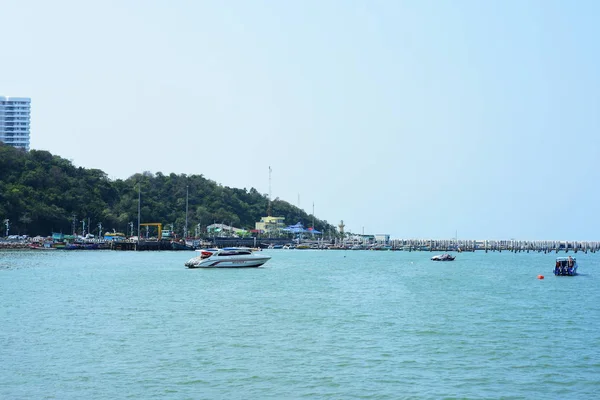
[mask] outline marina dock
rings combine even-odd
[[[594,253],[600,249],[600,242],[594,241],[538,241],[508,240],[456,240],[412,239],[392,240],[391,245],[393,248],[407,251],[463,251],[470,252],[474,251],[497,252],[507,251],[508,252],[542,252],[546,253],[551,252],[575,252],[590,252]]]
[[[356,240],[304,240],[300,242],[285,238],[236,238],[214,237],[195,240],[195,248],[218,247],[280,248],[287,245],[301,249],[358,250],[388,250],[392,251],[469,252],[481,251],[486,252],[510,252],[567,253],[571,252],[596,253],[600,248],[600,241],[548,241],[498,240],[484,240],[394,239],[386,243],[374,242],[363,242]],[[129,239],[114,241],[96,240],[81,245],[80,250],[98,249],[124,251],[158,251],[191,250],[190,245],[185,248],[170,241],[162,240],[135,240]],[[37,245],[31,241],[14,241],[0,240],[0,249],[27,249]],[[65,250],[75,250],[71,247]],[[96,245],[90,248],[91,243]]]
[[[310,248],[317,249],[348,250],[381,250],[404,251],[443,251],[472,252],[476,251],[493,252],[541,252],[545,253],[572,252],[594,253],[600,249],[600,242],[592,241],[532,241],[510,240],[447,240],[425,239],[396,239],[387,243],[359,243],[355,241],[348,241],[330,240],[301,242],[301,244],[308,244]],[[203,241],[204,247],[237,247],[266,248],[273,245],[284,245],[292,243],[290,239],[272,238],[249,238],[245,239],[239,238],[208,238]],[[114,250],[146,251],[159,250],[173,250],[169,242],[161,241],[126,241],[112,242],[110,248]]]

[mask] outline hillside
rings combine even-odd
[[[170,174],[143,172],[124,179],[110,180],[102,170],[76,167],[69,161],[46,151],[32,150],[28,153],[0,143],[0,220],[10,219],[10,234],[49,235],[53,232],[71,233],[74,225],[78,233],[82,230],[82,221],[89,222],[91,233],[98,233],[98,224],[102,223],[103,231],[129,232],[129,222],[137,225],[138,207],[138,182],[141,189],[141,222],[160,222],[164,224],[174,224],[175,233],[182,235],[185,223],[186,187],[189,188],[188,213],[188,230],[193,233],[198,223],[203,230],[211,223],[221,223],[247,229],[254,229],[254,225],[267,211],[268,197],[253,188],[248,190],[223,186],[201,175]],[[272,215],[285,217],[286,224],[294,224],[299,221],[307,227],[312,225],[312,216],[283,200],[274,199],[272,203]],[[324,232],[336,232],[336,228],[325,221],[315,218],[315,229]]]

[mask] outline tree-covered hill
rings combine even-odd
[[[76,167],[69,161],[46,151],[33,150],[26,152],[0,143],[0,220],[10,219],[10,234],[49,235],[53,232],[71,233],[74,225],[77,232],[82,233],[82,221],[91,226],[85,230],[96,234],[98,223],[102,224],[103,230],[129,232],[129,222],[137,226],[138,208],[138,183],[141,195],[141,222],[159,222],[166,225],[173,224],[177,234],[182,235],[186,216],[186,190],[189,190],[188,209],[188,230],[193,233],[198,223],[202,229],[213,223],[221,223],[250,230],[261,217],[267,215],[268,197],[253,188],[249,190],[223,186],[200,175],[138,173],[126,179],[110,180],[102,170]],[[272,215],[285,217],[286,224],[294,224],[300,221],[306,226],[312,226],[313,217],[288,202],[276,199],[272,203]],[[337,230],[327,222],[314,218],[315,230],[333,233]]]

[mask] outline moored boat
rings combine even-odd
[[[180,241],[181,242],[176,241],[172,241],[171,244],[173,250],[194,250],[194,248],[192,246],[188,245],[184,242]]]
[[[554,271],[554,275],[559,276],[573,276],[577,275],[578,264],[575,258],[569,256],[567,257],[560,257],[556,258],[556,261]]]
[[[189,268],[242,268],[259,267],[266,263],[272,257],[261,254],[257,254],[246,248],[226,248],[222,249],[213,249],[195,250],[200,252],[200,256],[194,257],[186,262],[185,266]]]
[[[54,247],[52,247],[52,243],[51,243],[47,242],[49,243],[42,243],[44,244],[37,243],[33,243],[29,245],[29,248],[33,250],[56,250],[56,248]]]

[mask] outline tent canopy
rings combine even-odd
[[[282,229],[283,231],[293,233],[304,233],[321,234],[321,232],[311,227],[312,228],[305,229],[300,221],[294,225],[291,225],[287,227]]]
[[[303,226],[301,222],[299,222],[294,225],[291,225],[285,228],[283,228],[283,231],[294,233],[303,233],[308,232]]]

